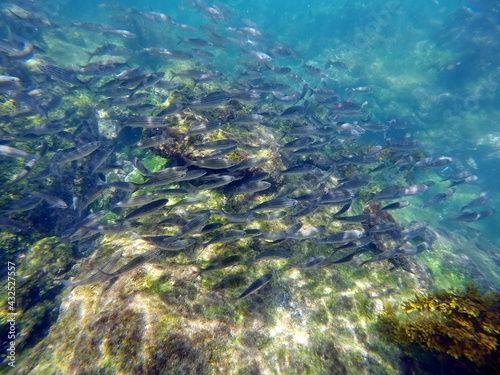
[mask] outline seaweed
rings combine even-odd
[[[481,294],[473,284],[467,284],[464,291],[452,289],[448,290],[440,290],[427,294],[421,293],[416,295],[414,299],[404,303],[399,307],[405,312],[399,315],[394,307],[386,305],[384,310],[379,317],[378,327],[385,337],[400,344],[411,353],[416,346],[426,350],[449,355],[456,359],[467,359],[477,366],[494,367],[499,368],[499,362],[500,356],[498,351],[500,331],[500,292]]]

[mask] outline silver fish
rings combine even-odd
[[[102,142],[98,141],[94,141],[80,146],[56,152],[50,161],[52,163],[57,163],[59,164],[73,161],[81,159],[87,156],[96,150],[101,146]]]
[[[234,140],[228,139],[222,139],[220,140],[208,142],[202,144],[196,145],[195,146],[196,149],[211,149],[216,150],[228,148],[233,147],[238,145],[238,142]]]
[[[167,199],[161,199],[154,201],[144,205],[134,210],[128,214],[123,218],[123,221],[132,220],[141,217],[153,214],[164,208],[166,204],[169,200]]]
[[[200,273],[226,268],[238,263],[242,260],[242,257],[238,255],[233,255],[228,257],[227,257],[217,262],[210,264],[208,267],[204,268],[199,268]]]
[[[86,279],[81,281],[59,280],[63,285],[70,286],[79,286],[92,284],[105,281],[109,278],[106,274],[106,272],[110,272],[115,266],[122,257],[122,251],[118,251],[112,255],[106,263],[101,267],[99,271]]]
[[[322,263],[326,260],[326,257],[324,256],[319,256],[319,257],[311,259],[305,263],[299,264],[293,267],[294,268],[301,269],[310,268],[318,265]]]
[[[132,207],[139,206],[158,200],[158,196],[154,195],[138,195],[140,196],[135,196],[128,199],[116,203],[114,207]]]
[[[381,223],[368,228],[365,232],[368,234],[374,233],[378,233],[385,232],[391,230],[393,230],[397,228],[397,226],[395,223],[389,222],[384,222],[386,223]]]
[[[33,159],[38,160],[39,156],[27,153],[27,152],[20,150],[10,146],[4,145],[0,145],[0,156],[5,156],[12,157],[29,159]]]
[[[231,194],[245,194],[264,190],[268,189],[271,185],[271,183],[264,181],[256,180],[258,181],[250,181],[238,187],[237,187],[231,191]]]
[[[339,188],[335,188],[331,189],[319,199],[318,204],[321,205],[337,204],[338,203],[346,202],[354,198],[357,195],[349,189]]]
[[[220,129],[224,124],[224,122],[220,121],[211,121],[213,122],[208,122],[200,123],[191,126],[188,131],[183,135],[187,136],[190,136],[200,134],[204,134]]]
[[[131,127],[153,128],[162,127],[168,127],[170,124],[166,118],[158,116],[141,116],[135,117],[130,119],[125,122],[121,123],[121,126],[126,127],[126,126]]]
[[[50,195],[43,193],[37,192],[33,192],[29,194],[31,195],[41,199],[45,201],[49,204],[54,208],[64,209],[68,208],[68,206],[66,202],[60,198],[55,196]]]
[[[410,205],[410,202],[406,200],[402,200],[404,201],[395,202],[387,205],[382,208],[381,210],[390,210],[399,209],[407,206]]]
[[[397,246],[392,249],[388,250],[387,250],[361,263],[360,266],[363,266],[364,264],[381,261],[383,260],[387,260],[392,258],[398,254],[399,248],[401,246]]]
[[[251,262],[251,264],[252,264],[265,259],[286,259],[290,258],[292,252],[280,250],[267,250],[258,254]]]
[[[319,226],[315,227],[289,235],[288,238],[297,239],[305,239],[314,237],[319,235],[324,232],[325,228],[326,228],[324,224]]]
[[[295,206],[298,202],[297,200],[284,197],[280,197],[282,198],[275,198],[257,205],[257,206],[253,207],[250,211],[259,211],[264,210],[269,211],[280,210],[283,208],[287,208]]]
[[[213,238],[209,241],[203,244],[203,246],[207,246],[215,243],[226,242],[233,242],[243,238],[247,235],[245,231],[239,230],[229,230],[219,234]]]
[[[236,164],[237,163],[232,160],[223,158],[215,158],[211,159],[205,159],[193,160],[185,159],[188,164],[189,165],[193,165],[197,166],[201,168],[212,169],[226,169],[230,168]]]
[[[251,294],[256,292],[260,289],[270,281],[272,277],[272,274],[268,273],[254,281],[251,285],[240,294],[236,299],[237,300],[241,299]]]

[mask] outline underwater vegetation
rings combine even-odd
[[[445,290],[440,290],[430,293],[418,293],[414,299],[403,303],[400,307],[403,313],[399,313],[394,307],[386,305],[384,310],[379,319],[379,328],[386,337],[404,345],[410,352],[415,345],[427,350],[443,353],[458,359],[466,359],[481,367],[500,369],[500,359],[498,350],[500,334],[500,293],[494,292],[483,294],[472,284],[467,284],[465,290],[461,291],[455,289]]]

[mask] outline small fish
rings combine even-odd
[[[131,39],[136,38],[136,35],[133,33],[129,31],[120,29],[113,29],[109,30],[105,30],[104,33],[110,34],[122,37],[127,39]]]
[[[202,158],[203,159],[219,158],[224,156],[236,150],[237,149],[237,145],[236,145],[225,148],[215,150],[209,154],[204,155]]]
[[[421,234],[429,224],[427,221],[421,221],[419,222],[414,222],[409,225],[406,227],[401,231],[401,235],[406,239],[404,240],[408,240],[417,236]]]
[[[368,175],[364,175],[354,174],[349,177],[338,181],[341,184],[337,187],[339,188],[348,189],[359,188],[365,186],[370,182],[371,178],[372,177]]]
[[[62,82],[69,83],[75,86],[81,86],[86,84],[90,82],[81,81],[77,76],[77,72],[73,70],[66,69],[53,65],[41,65],[37,68],[44,74],[48,75],[51,79]]]
[[[229,242],[233,242],[243,238],[246,237],[246,232],[241,230],[228,230],[217,235],[209,241],[204,244],[203,245],[203,246],[207,246],[216,243],[224,242],[223,243]]]
[[[364,264],[381,261],[383,260],[387,260],[397,255],[399,250],[400,246],[397,246],[392,249],[388,250],[387,250],[361,263],[360,266],[363,266]]]
[[[110,271],[100,270],[99,269],[99,273],[101,273],[105,276],[104,281],[111,278],[117,277],[138,267],[159,255],[162,249],[154,249],[145,252],[136,257],[131,260],[126,264],[114,272],[108,273]]]
[[[68,207],[67,203],[62,200],[61,198],[50,195],[44,193],[36,192],[31,192],[30,195],[41,199],[47,202],[51,207],[55,208],[64,209],[68,208]]]
[[[357,249],[363,247],[364,247],[372,242],[373,238],[372,237],[368,235],[363,237],[358,240],[352,241],[333,249],[334,253],[340,250],[349,249]]]
[[[197,241],[195,238],[177,239],[173,236],[160,236],[165,238],[157,240],[153,237],[146,239],[146,240],[159,248],[163,250],[170,251],[178,251],[186,248],[196,243]]]
[[[265,117],[261,115],[257,114],[246,114],[240,116],[233,120],[232,119],[232,123],[239,125],[252,125],[261,124],[265,119]],[[235,99],[238,99],[237,95]]]
[[[480,196],[474,199],[468,203],[466,205],[462,206],[461,211],[468,208],[480,206],[485,204],[489,202],[489,198],[485,194],[484,192],[480,194]]]
[[[349,230],[345,231],[334,234],[322,239],[316,239],[315,242],[316,244],[321,243],[338,243],[351,242],[360,238],[365,235],[365,231],[353,230]]]
[[[76,226],[79,227],[83,226],[86,227],[90,226],[94,224],[109,214],[110,212],[105,210],[101,210],[90,214],[84,218],[79,221]]]
[[[209,211],[205,211],[199,215],[189,221],[182,227],[180,231],[175,234],[174,237],[179,238],[191,233],[198,232],[205,224],[208,220],[210,216],[210,212]]]
[[[170,137],[167,135],[158,135],[160,136],[155,136],[147,138],[145,138],[138,142],[135,147],[138,149],[149,148],[157,146],[166,143],[166,142]]]
[[[238,263],[242,260],[242,257],[238,255],[233,255],[211,264],[208,267],[204,268],[199,268],[200,273],[216,270],[223,269],[234,265]]]
[[[267,211],[269,212],[257,213],[253,212],[252,214],[252,218],[256,221],[274,221],[279,219],[282,218],[287,215],[287,211]]]
[[[167,199],[161,199],[148,203],[134,210],[125,216],[121,221],[129,221],[141,217],[150,215],[155,213],[165,207],[169,200]]]
[[[404,201],[395,202],[387,205],[382,208],[381,210],[393,210],[402,208],[407,206],[410,205],[410,202],[406,200],[402,200]]]
[[[327,205],[341,203],[349,201],[353,199],[357,195],[349,189],[339,188],[331,189],[319,199],[318,204],[321,205]]]
[[[219,158],[203,159],[195,160],[191,160],[184,158],[184,159],[188,165],[193,165],[197,166],[201,168],[212,169],[227,169],[232,167],[237,163],[231,159]]]
[[[138,195],[140,196],[135,196],[128,199],[116,203],[114,207],[132,207],[144,205],[153,201],[158,200],[158,196],[154,195]]]
[[[1,211],[6,212],[22,212],[31,210],[38,206],[42,201],[42,200],[43,199],[29,195],[17,201],[15,201],[6,207],[2,208]]]
[[[342,217],[337,217],[335,214],[334,220],[337,220],[347,222],[364,222],[369,220],[371,216],[367,214],[363,214],[359,215]]]
[[[137,127],[148,128],[167,127],[171,124],[169,122],[166,118],[158,116],[141,116],[135,117],[130,119],[125,122],[121,123],[121,126],[126,127]]]
[[[10,90],[18,90],[22,89],[22,85],[20,79],[14,76],[0,75],[0,92],[4,92]]]
[[[34,164],[36,163],[36,159],[31,159],[26,162],[24,166],[22,171],[11,181],[3,185],[5,189],[9,188],[23,181],[24,180],[29,176],[33,169]]]
[[[79,286],[92,284],[105,281],[109,278],[107,276],[105,273],[111,271],[122,257],[122,251],[118,251],[112,255],[106,263],[101,267],[99,271],[86,279],[81,281],[59,280],[63,285],[70,286]]]
[[[231,175],[220,175],[205,182],[204,182],[196,187],[196,191],[208,190],[217,188],[223,186],[224,186],[230,183],[236,179],[236,177]]]
[[[367,122],[365,123],[361,123],[360,125],[363,129],[374,132],[386,132],[389,128],[389,126],[380,122]]]
[[[31,154],[13,147],[5,145],[0,145],[0,156],[17,157],[15,158],[33,159],[38,160],[39,156]]]
[[[137,222],[121,222],[123,223],[111,224],[97,224],[89,225],[88,228],[103,234],[110,233],[115,233],[128,232],[132,229],[136,228],[141,224]]]
[[[316,227],[311,228],[289,235],[288,238],[297,239],[305,239],[314,237],[319,235],[323,233],[326,228],[325,225],[321,225]]]
[[[169,105],[169,106],[165,108],[156,115],[158,117],[169,116],[180,112],[187,108],[187,103],[179,102],[174,102]]]
[[[257,205],[257,206],[253,207],[250,211],[256,211],[265,210],[269,211],[280,210],[283,208],[287,208],[295,206],[298,202],[297,200],[284,197],[280,198],[275,198]]]
[[[11,227],[24,231],[31,231],[31,229],[30,228],[19,223],[9,218],[4,216],[0,216],[0,227]]]
[[[219,213],[222,216],[230,223],[246,223],[253,219],[254,215],[254,213],[250,211],[242,213],[229,213],[225,212],[222,210],[220,210]]]
[[[318,170],[314,165],[306,164],[301,164],[294,166],[285,170],[279,171],[279,175],[301,175],[309,173],[313,173],[317,171]]]
[[[279,117],[283,119],[298,119],[303,118],[306,114],[306,109],[302,106],[291,106],[293,107],[289,107],[280,114]]]
[[[428,199],[425,203],[421,205],[421,209],[423,209],[436,204],[440,204],[444,203],[447,199],[453,195],[455,191],[455,188],[449,188],[445,191],[447,192],[437,194]]]
[[[463,181],[463,180],[472,176],[474,175],[469,171],[467,170],[463,170],[456,173],[452,174],[447,177],[444,178],[440,181],[446,181],[448,180],[452,182],[458,182]]]
[[[170,184],[174,182],[182,180],[182,178],[186,176],[186,170],[177,170],[170,173],[165,173],[149,177],[147,181],[141,184],[135,184],[139,187],[150,187],[166,185]]]
[[[256,292],[264,286],[271,280],[272,276],[272,274],[268,273],[254,281],[251,285],[240,294],[236,299],[237,300],[241,299],[251,294]]]
[[[356,257],[361,254],[365,253],[368,250],[366,249],[360,249],[336,261],[332,261],[331,264],[337,264],[346,263],[351,261]]]
[[[397,138],[393,139],[387,138],[386,141],[388,147],[403,151],[408,150],[416,149],[420,146],[419,142],[410,138],[404,137],[402,138]]]
[[[208,94],[201,98],[188,103],[187,106],[193,109],[205,108],[209,108],[219,106],[227,103],[233,98],[229,93],[222,91],[218,92],[213,92]]]
[[[251,265],[252,264],[265,259],[286,259],[290,258],[292,252],[280,250],[268,250],[262,252],[255,256],[255,258],[251,261]]]
[[[211,122],[205,122],[190,126],[189,130],[183,135],[188,136],[190,136],[200,134],[204,134],[220,129],[224,124],[224,122],[220,121],[213,121]]]
[[[415,163],[415,167],[419,167],[419,168],[423,167],[428,168],[443,168],[443,169],[449,165],[453,162],[453,158],[441,156],[441,157],[434,158],[430,157],[424,158]]]
[[[319,68],[308,64],[303,64],[302,66],[309,74],[322,78],[329,78],[327,74]]]
[[[480,213],[478,212],[463,212],[449,216],[449,220],[456,221],[474,222],[478,220],[480,217]]]
[[[238,145],[238,142],[234,140],[228,139],[224,139],[220,140],[214,141],[203,143],[204,144],[195,145],[195,149],[211,149],[216,150],[228,148],[233,147]]]
[[[87,156],[96,150],[102,145],[102,141],[94,141],[77,147],[71,148],[56,152],[52,157],[50,161],[51,163],[55,163],[60,164],[77,160],[81,159]]]
[[[403,197],[404,196],[411,196],[420,194],[424,192],[428,189],[427,185],[423,184],[415,184],[401,190],[399,196]]]
[[[181,181],[188,181],[198,179],[201,177],[202,177],[207,174],[208,171],[206,170],[200,169],[196,170],[192,169],[194,170],[189,170],[185,172],[185,175],[178,179],[179,183]]]
[[[258,181],[250,181],[231,190],[231,194],[244,194],[256,192],[261,191],[268,189],[271,185],[271,183],[264,181],[256,180]]]
[[[368,228],[365,232],[368,234],[375,233],[379,233],[388,231],[393,230],[397,228],[397,226],[395,223],[389,222],[384,222],[386,223],[381,223]]]
[[[174,205],[166,207],[171,210],[176,207],[183,206],[187,206],[207,202],[209,197],[205,195],[196,195],[198,196],[194,196],[188,197],[177,202]]]
[[[86,208],[95,201],[99,198],[101,198],[108,189],[108,186],[102,185],[104,186],[99,186],[82,197],[82,199],[77,201],[75,199],[73,206],[77,211],[80,216]]]
[[[153,191],[153,193],[158,194],[170,196],[183,196],[188,194],[189,193],[187,189],[173,188],[175,189],[165,189],[157,190]]]
[[[304,136],[291,141],[279,147],[282,149],[292,149],[294,150],[306,147],[310,145],[314,140],[314,138],[308,136]]]
[[[264,52],[256,51],[248,50],[250,51],[244,51],[245,55],[246,54],[253,59],[258,62],[268,62],[272,60],[272,57],[265,53]]]
[[[426,250],[430,249],[430,245],[426,242],[423,242],[415,246],[413,246],[409,244],[405,246],[401,246],[398,251],[396,255],[416,255]]]
[[[314,267],[322,263],[326,260],[326,257],[325,256],[321,256],[316,258],[311,259],[305,263],[299,264],[293,267],[293,268],[302,269]]]
[[[352,200],[350,201],[348,201],[339,211],[334,214],[334,216],[337,216],[343,214],[348,211],[352,204]]]

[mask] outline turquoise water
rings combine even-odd
[[[16,265],[16,302],[15,361],[8,357],[9,340],[2,336],[2,366],[13,373],[32,374],[441,374],[452,368],[457,374],[486,373],[494,368],[496,340],[483,362],[434,348],[398,345],[383,337],[379,327],[387,305],[397,309],[418,294],[475,284],[482,293],[500,291],[499,260],[500,233],[498,224],[500,140],[500,7],[495,1],[314,1],[273,1],[73,2],[62,0],[1,2],[0,47],[0,144],[14,149],[0,149],[1,262]],[[336,263],[357,249],[335,249],[349,241],[328,241],[328,236],[355,229],[363,240],[372,231],[373,241],[351,263]],[[238,145],[223,156],[224,167],[203,164],[211,146],[200,144],[224,139],[237,140]],[[142,194],[157,194],[170,202],[143,215],[123,201]],[[257,219],[258,204],[280,197],[289,199],[271,212],[284,211],[284,217]],[[342,181],[359,175],[368,181],[348,188],[349,198],[326,202]],[[154,172],[169,167],[179,168],[167,184],[156,183]],[[262,171],[269,186],[261,191],[242,191]],[[254,156],[268,159],[258,166],[238,169],[232,166]],[[410,238],[404,234],[413,222],[427,222],[426,230]],[[189,228],[192,219],[221,226],[213,231]],[[221,121],[217,129],[194,133],[195,124]],[[379,207],[407,199],[410,206],[383,212]],[[401,255],[401,248],[414,249],[424,242],[429,249],[416,255]],[[337,220],[339,216],[371,215],[369,220],[348,222]],[[137,143],[157,136],[165,137],[154,146],[141,148]],[[26,197],[40,201],[25,210],[15,206]],[[254,257],[271,249],[286,252],[257,261]],[[399,191],[388,197],[376,196],[381,190],[399,185]],[[94,146],[87,154],[68,158],[68,152]],[[205,176],[183,181],[184,173],[201,171]],[[56,131],[31,129],[40,123],[58,127]],[[8,285],[8,266],[2,266],[2,285]],[[102,211],[104,216],[89,224],[82,221]],[[371,258],[397,249],[400,253],[380,259]],[[244,116],[260,114],[260,119],[240,123]],[[350,105],[355,114],[340,111],[338,105]],[[135,257],[157,249],[145,262]],[[144,172],[130,157],[137,157],[149,171]],[[498,326],[485,333],[498,340]],[[286,146],[297,139],[306,142],[302,147]],[[177,104],[183,108],[165,114],[163,110]],[[138,67],[126,80],[119,73]],[[145,236],[174,235],[169,241]],[[480,196],[488,197],[480,204],[467,204]],[[380,224],[395,224],[388,230],[378,232]],[[205,194],[195,203],[178,202]],[[9,330],[8,315],[1,322],[2,329]],[[280,95],[297,98],[288,102],[278,100]],[[259,97],[251,101],[243,97],[251,92]],[[7,298],[2,298],[2,311],[8,311]],[[96,49],[108,45],[111,51],[100,53]],[[219,233],[238,237],[219,240]],[[417,141],[416,146],[390,144]],[[383,126],[382,131],[372,131],[369,126]],[[249,72],[263,77],[247,79]],[[103,62],[99,69],[88,63]],[[112,257],[123,250],[123,259]],[[298,111],[286,116],[289,107]],[[319,233],[306,234],[313,227]]]

